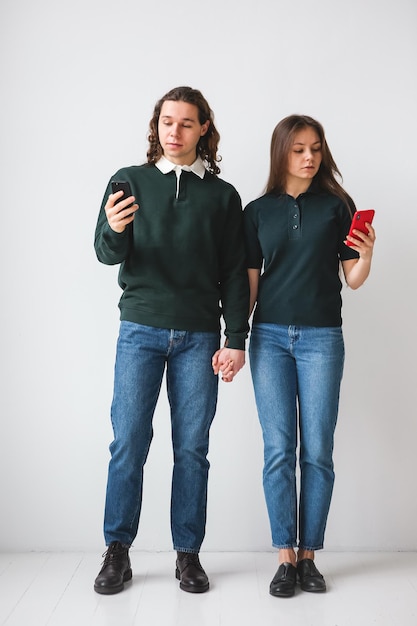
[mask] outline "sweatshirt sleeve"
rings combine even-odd
[[[234,188],[229,200],[229,202],[221,252],[221,277],[220,284],[222,311],[225,324],[225,332],[228,342],[228,348],[245,350],[245,343],[249,330],[248,320],[249,306],[249,286],[245,260],[245,256],[243,232],[243,217],[240,197]]]
[[[94,245],[96,254],[99,261],[107,265],[114,265],[122,263],[128,256],[130,244],[130,225],[121,233],[117,233],[110,228],[104,208],[111,190],[111,181],[109,181],[102,202],[96,226]]]

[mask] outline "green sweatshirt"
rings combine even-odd
[[[174,171],[164,175],[156,166],[148,164],[121,169],[110,179],[129,181],[139,208],[132,223],[121,233],[114,232],[108,224],[104,207],[111,190],[111,180],[106,190],[98,218],[95,236],[95,251],[100,262],[110,265],[120,264],[119,283],[123,291],[119,304],[121,319],[154,327],[193,331],[219,331],[221,314],[225,323],[225,333],[230,348],[244,349],[248,331],[249,291],[245,260],[242,224],[242,210],[240,198],[234,187],[206,171],[203,180],[191,172],[182,171],[177,195],[177,179]]]

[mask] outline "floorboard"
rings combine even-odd
[[[191,626],[276,626],[281,623],[290,626],[417,626],[417,553],[342,553],[320,552],[315,561],[327,580],[328,592],[324,594],[304,593],[298,586],[294,597],[287,599],[275,598],[269,595],[269,584],[277,567],[276,555],[272,553],[201,553],[201,560],[210,578],[210,592],[203,594],[189,594],[180,590],[174,575],[175,553],[150,553],[131,550],[131,557],[134,576],[123,592],[113,596],[103,596],[93,592],[93,582],[101,563],[100,555],[85,553],[0,553],[0,625],[5,626]]]

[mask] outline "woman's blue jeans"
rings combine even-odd
[[[323,547],[324,536],[334,483],[333,458],[334,431],[337,419],[340,387],[344,361],[344,345],[341,327],[300,327],[258,323],[253,325],[250,344],[250,363],[258,412],[264,440],[264,463],[263,482],[271,529],[273,547],[280,548],[298,547],[308,550],[317,550]],[[296,468],[298,441],[299,448],[300,486],[298,492],[296,481]]]
[[[171,412],[171,425],[174,463],[172,481],[171,506],[171,527],[174,550],[198,553],[205,534],[207,491],[209,430],[216,410],[218,379],[213,372],[211,362],[212,356],[219,347],[219,333],[182,331],[156,328],[122,321],[118,340],[115,370],[114,393],[111,412],[114,439],[110,446],[111,458],[109,466],[104,525],[106,546],[115,541],[131,545],[137,533],[142,501],[143,471],[153,434],[152,421],[165,369],[168,395]]]

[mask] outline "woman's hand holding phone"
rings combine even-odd
[[[372,225],[375,212],[372,208],[368,210],[360,211],[355,212],[352,221],[349,232],[345,241],[345,244],[351,247],[359,253],[361,259],[370,262],[372,256],[374,243],[376,238],[375,231]]]
[[[346,260],[342,261],[343,270],[348,286],[353,289],[359,288],[365,281],[369,274],[371,266],[374,245],[376,238],[375,230],[371,224],[375,212],[371,210],[354,213],[349,233],[344,243],[350,246],[354,250],[359,253],[359,258]]]
[[[361,241],[365,241],[365,237],[369,236],[369,233],[373,230],[371,226],[375,213],[374,209],[367,209],[369,210],[358,211],[357,210],[353,216],[349,232],[345,242],[347,246],[353,247],[357,246]]]

